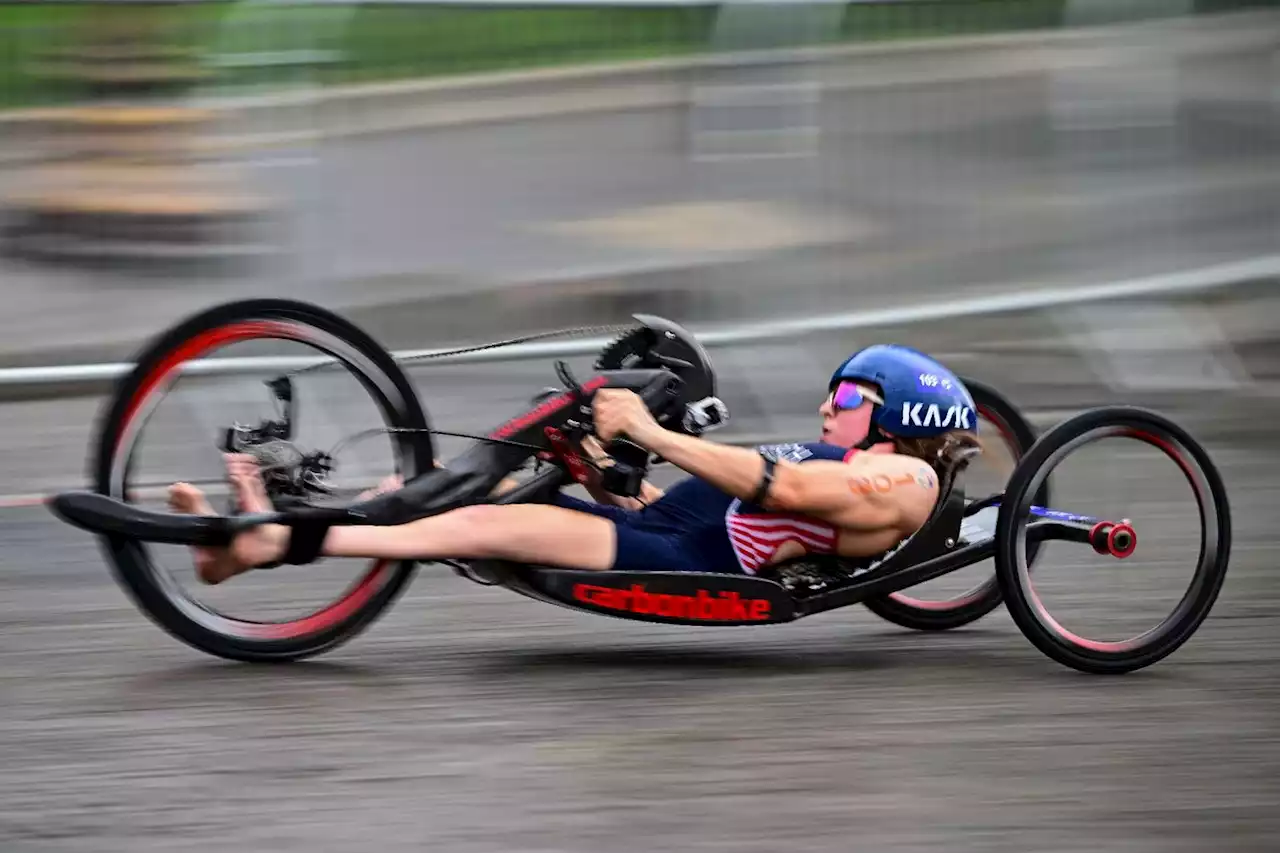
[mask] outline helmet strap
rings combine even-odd
[[[879,428],[878,424],[874,423],[870,424],[868,433],[860,442],[855,445],[855,449],[863,451],[869,450],[874,445],[890,441],[889,437],[884,434]]]

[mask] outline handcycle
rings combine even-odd
[[[92,490],[63,492],[49,499],[50,509],[66,522],[97,535],[117,579],[142,611],[169,634],[211,655],[251,662],[296,660],[319,654],[357,636],[395,602],[418,567],[415,561],[375,561],[333,603],[299,618],[278,622],[233,618],[189,597],[154,561],[147,544],[220,546],[253,526],[319,516],[337,525],[400,524],[471,504],[545,502],[589,474],[580,443],[592,433],[590,397],[601,388],[632,389],[666,428],[699,436],[724,425],[728,411],[716,394],[716,375],[706,350],[688,330],[663,318],[639,314],[599,351],[590,376],[579,380],[562,360],[556,364],[560,387],[546,389],[525,409],[475,441],[446,465],[437,465],[433,434],[458,435],[433,429],[402,364],[359,327],[325,308],[292,300],[262,299],[227,303],[192,316],[153,341],[119,382],[100,416],[91,464]],[[1224,580],[1232,540],[1225,484],[1207,452],[1187,431],[1159,413],[1136,407],[1097,407],[1069,418],[1038,436],[1021,412],[994,388],[964,376],[980,415],[996,425],[1017,459],[1003,492],[975,499],[965,496],[966,459],[943,473],[936,507],[921,529],[876,559],[854,560],[828,555],[805,555],[775,564],[757,574],[591,571],[499,561],[441,561],[463,578],[575,610],[646,622],[707,626],[741,626],[785,623],[857,604],[902,627],[936,632],[970,624],[1004,604],[1024,636],[1047,656],[1075,670],[1103,674],[1131,672],[1161,660],[1186,642],[1209,614]],[[363,499],[325,506],[335,460],[328,453],[295,451],[283,464],[280,449],[295,442],[299,417],[292,373],[266,381],[279,416],[220,429],[220,450],[258,455],[275,512],[202,516],[145,510],[132,501],[135,441],[166,388],[187,368],[227,344],[262,339],[302,342],[324,354],[306,369],[342,366],[353,374],[379,410],[403,488]],[[1172,458],[1195,491],[1202,533],[1194,578],[1171,614],[1152,629],[1128,640],[1104,643],[1071,633],[1047,610],[1031,581],[1033,565],[1044,542],[1064,540],[1123,561],[1139,547],[1133,523],[1050,509],[1049,474],[1067,455],[1094,440],[1116,435],[1139,439]],[[615,464],[602,471],[603,486],[614,494],[635,496],[656,458],[623,438],[608,447]],[[995,575],[962,595],[938,602],[910,597],[910,588],[994,557]],[[495,485],[533,463],[533,476],[497,496]]]

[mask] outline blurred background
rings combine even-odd
[[[877,851],[1259,851],[1276,849],[1280,588],[1273,575],[1280,376],[1280,4],[1272,0],[724,0],[60,2],[0,2],[0,690],[0,850],[169,850],[238,843],[247,849],[596,851],[600,848]],[[393,351],[443,347],[654,313],[730,342],[711,347],[732,424],[716,437],[734,443],[813,438],[825,380],[841,356],[872,341],[906,342],[1003,391],[1042,429],[1089,405],[1136,403],[1171,414],[1210,449],[1231,490],[1236,542],[1231,573],[1214,614],[1188,646],[1147,674],[1120,681],[1081,679],[1038,655],[1001,611],[955,636],[916,636],[852,612],[751,634],[627,625],[560,611],[430,572],[372,632],[318,664],[268,671],[208,662],[158,632],[116,589],[91,540],[56,523],[38,503],[51,490],[82,487],[94,420],[113,377],[151,337],[201,308],[255,295],[309,299],[353,319]],[[1084,453],[1061,478],[1063,508],[1144,520],[1141,566],[1049,562],[1064,609],[1104,624],[1173,607],[1195,558],[1194,500],[1168,461],[1123,447]],[[550,358],[517,356],[481,364],[414,364],[409,371],[437,428],[485,430],[556,380]],[[217,407],[261,392],[246,378],[202,384],[159,420],[156,482],[193,477],[184,461],[215,479]],[[278,571],[215,591],[219,606],[298,601],[301,580]],[[354,390],[324,386],[312,411],[327,429],[355,419]],[[996,453],[985,481],[996,490],[1013,463]]]

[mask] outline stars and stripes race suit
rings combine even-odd
[[[606,518],[614,523],[617,536],[614,569],[624,571],[675,571],[752,574],[771,562],[780,549],[788,543],[796,543],[808,553],[833,553],[837,545],[838,531],[828,523],[800,515],[767,511],[730,495],[694,476],[674,485],[659,500],[641,510],[630,510],[597,504],[567,496],[557,497],[557,505]],[[800,463],[812,460],[843,461],[859,451],[818,442],[772,445],[757,448],[776,460]]]

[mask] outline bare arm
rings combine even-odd
[[[916,514],[921,501],[929,497],[936,484],[931,472],[921,463],[919,472],[907,472],[900,463],[886,462],[884,472],[861,472],[842,462],[814,461],[800,465],[780,460],[775,466],[773,482],[764,503],[765,509],[814,516],[843,529],[877,530],[905,526],[906,516]],[[672,463],[728,493],[745,500],[754,497],[764,472],[764,461],[755,450],[716,444],[705,440],[673,433],[655,424],[634,439]]]

